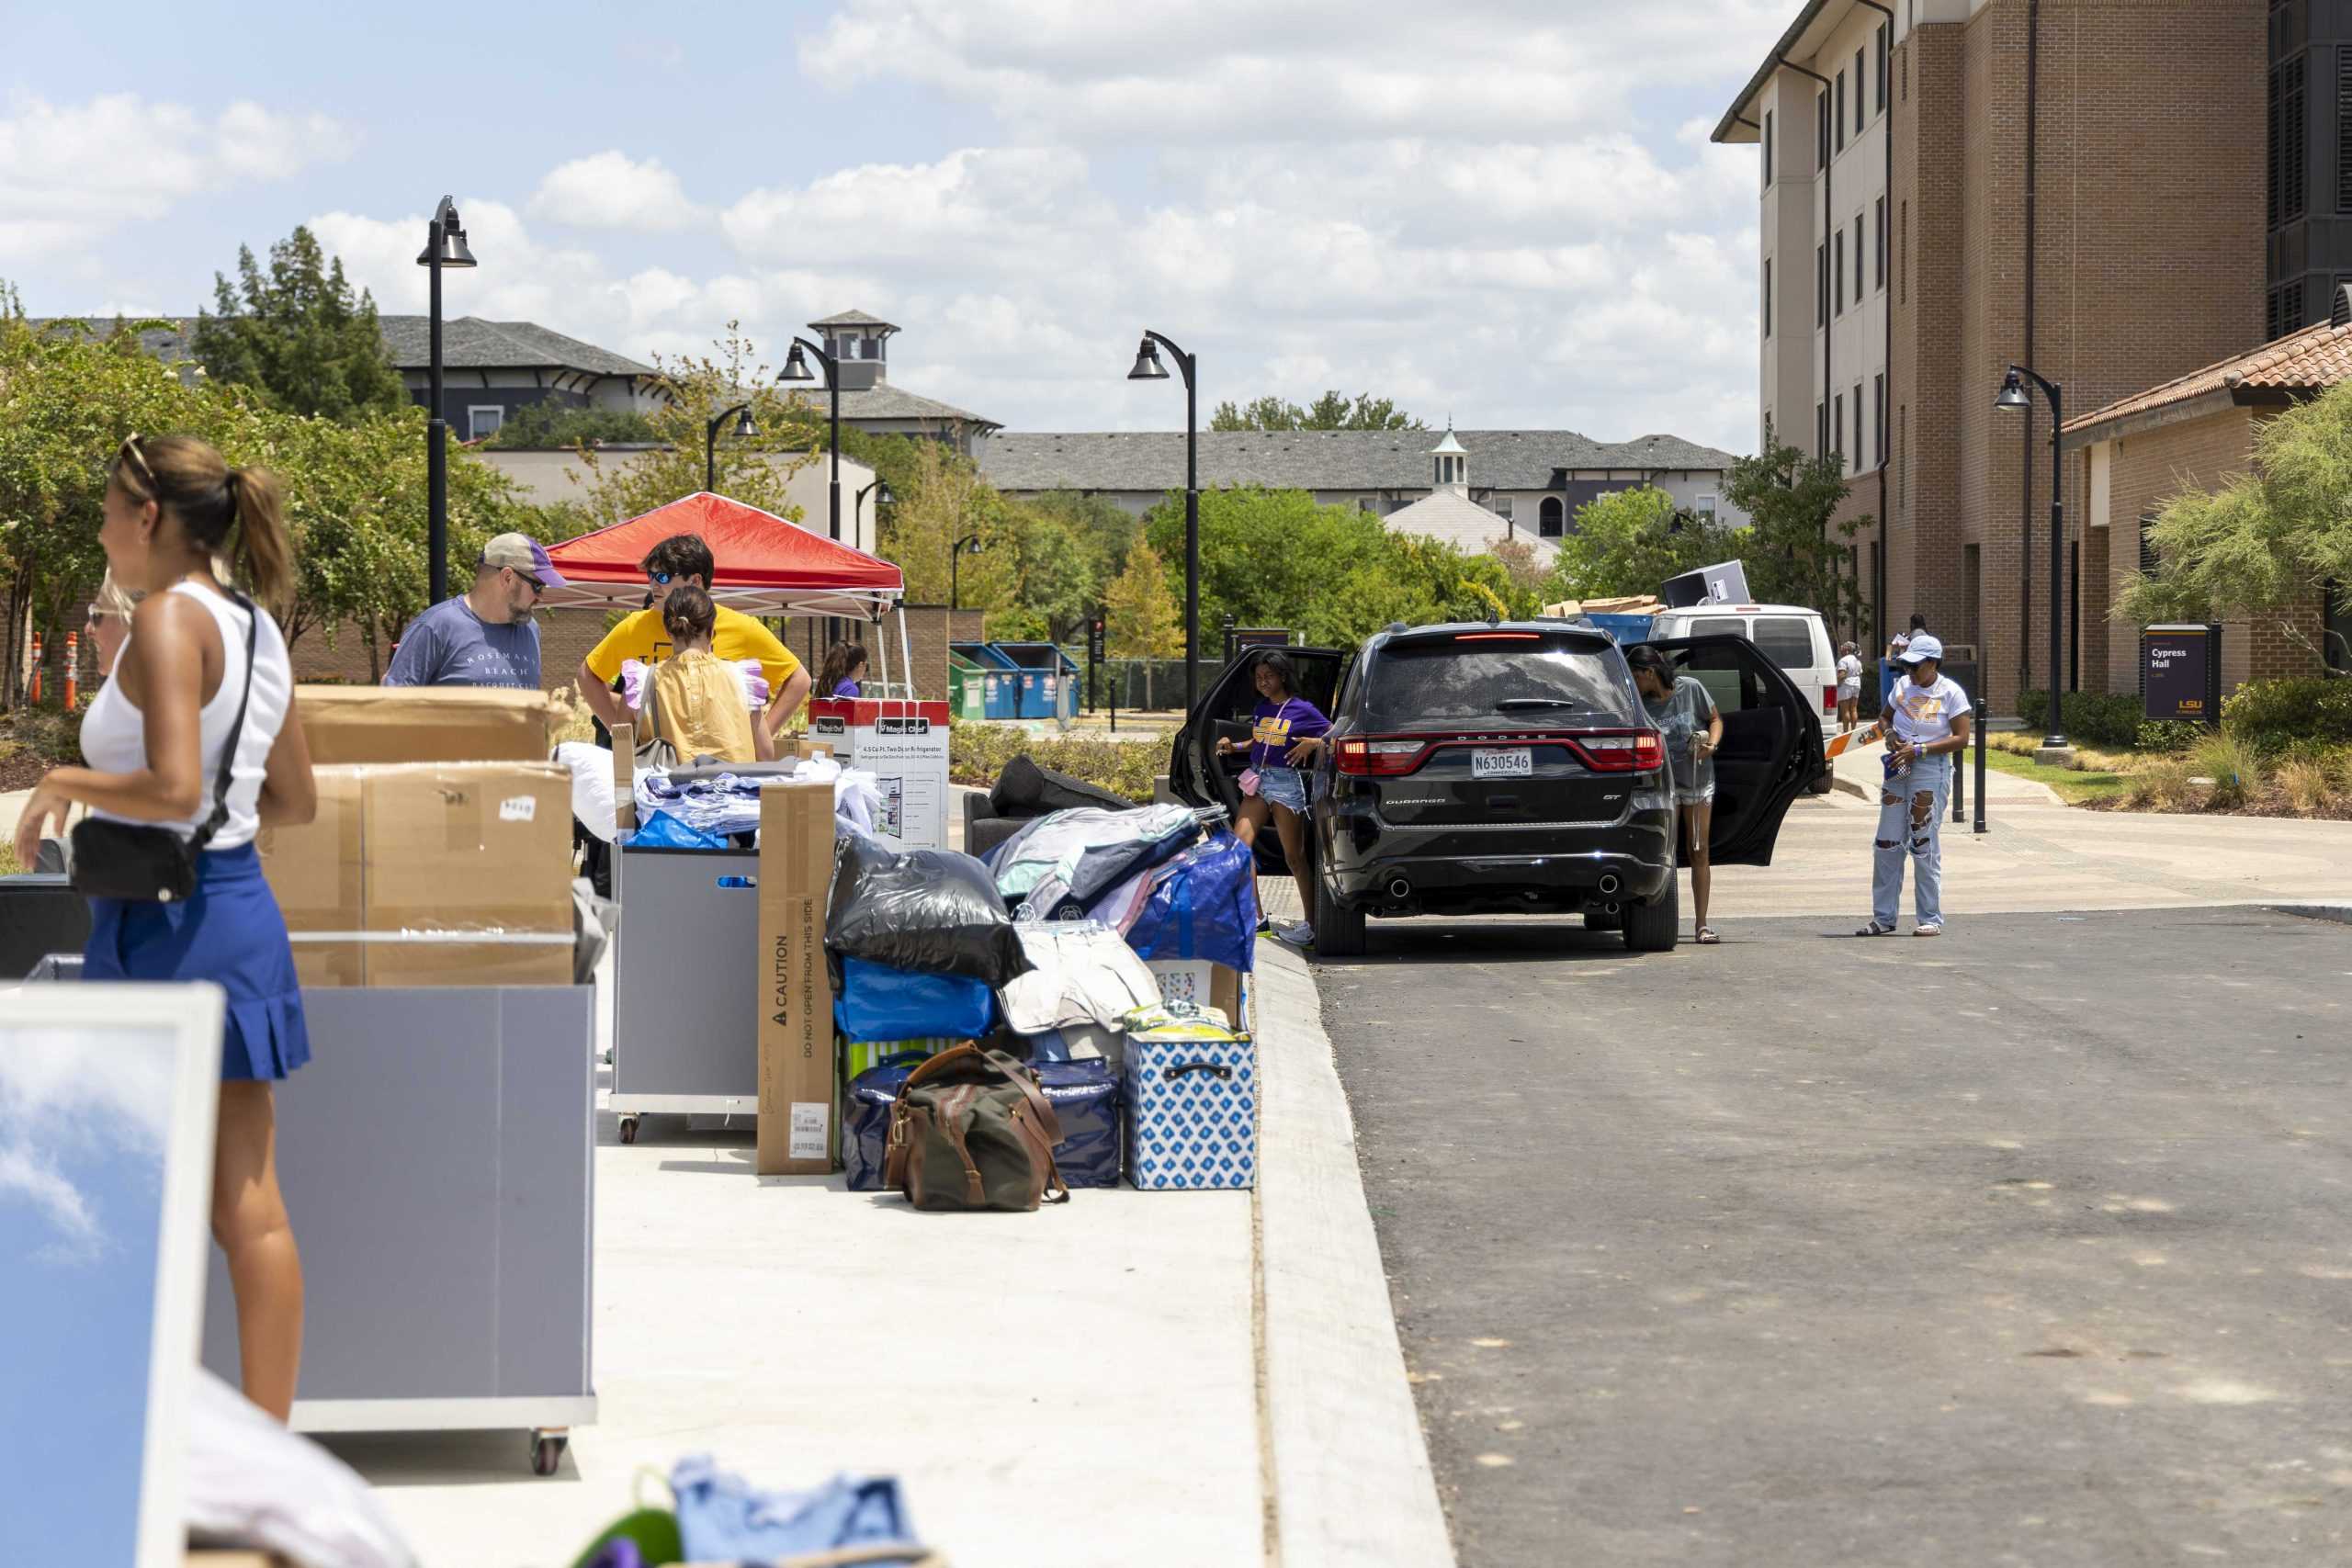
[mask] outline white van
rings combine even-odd
[[[1651,636],[1658,639],[1713,635],[1735,635],[1746,637],[1784,671],[1812,701],[1818,701],[1824,735],[1834,734],[1837,713],[1837,652],[1820,612],[1794,605],[1724,604],[1663,610],[1657,615]],[[1829,787],[1827,773],[1814,785],[1814,794],[1826,793]]]

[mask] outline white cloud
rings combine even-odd
[[[530,215],[578,228],[665,232],[690,228],[705,221],[707,213],[686,197],[678,176],[655,158],[638,163],[616,149],[563,164],[545,175],[527,207]]]
[[[42,1030],[12,1032],[0,1043],[0,1204],[14,1201],[28,1206],[44,1220],[50,1240],[35,1252],[35,1260],[75,1266],[95,1261],[110,1247],[103,1215],[67,1172],[74,1165],[94,1162],[160,1171],[175,1077],[171,1045],[151,1035],[129,1031]]]
[[[151,219],[190,198],[237,186],[282,180],[311,165],[347,156],[355,137],[344,123],[323,115],[277,111],[245,100],[234,103],[209,119],[183,106],[119,93],[61,107],[38,96],[15,99],[0,116],[0,256],[33,254],[88,241],[134,220]]]

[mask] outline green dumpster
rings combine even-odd
[[[980,666],[958,653],[951,651],[948,657],[949,672],[948,681],[951,717],[954,722],[978,722],[985,717],[986,675]]]

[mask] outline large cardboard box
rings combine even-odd
[[[270,829],[261,837],[263,864],[293,937],[298,976],[305,986],[410,986],[560,985],[571,982],[570,774],[564,768],[537,763],[433,763],[397,767],[327,766],[315,770],[321,809],[311,825]]]
[[[759,888],[759,965],[758,1113],[755,1169],[758,1174],[825,1175],[831,1171],[835,1140],[834,1037],[831,986],[822,946],[835,840],[833,784],[778,783],[762,790]]]
[[[301,684],[296,688],[297,705],[314,765],[450,761],[546,761],[551,751],[550,736],[560,710],[545,693],[525,690],[462,687],[381,687]]]
[[[946,703],[895,699],[827,699],[810,703],[811,741],[838,746],[842,765],[874,773],[882,806],[875,822],[876,835],[895,849],[947,847],[950,713]]]

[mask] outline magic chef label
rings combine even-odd
[[[841,735],[846,733],[847,728],[846,721],[836,716],[817,716],[812,718],[809,725],[810,733],[818,734]]]
[[[881,717],[876,720],[875,729],[877,736],[928,736],[931,731],[931,721],[925,717]]]

